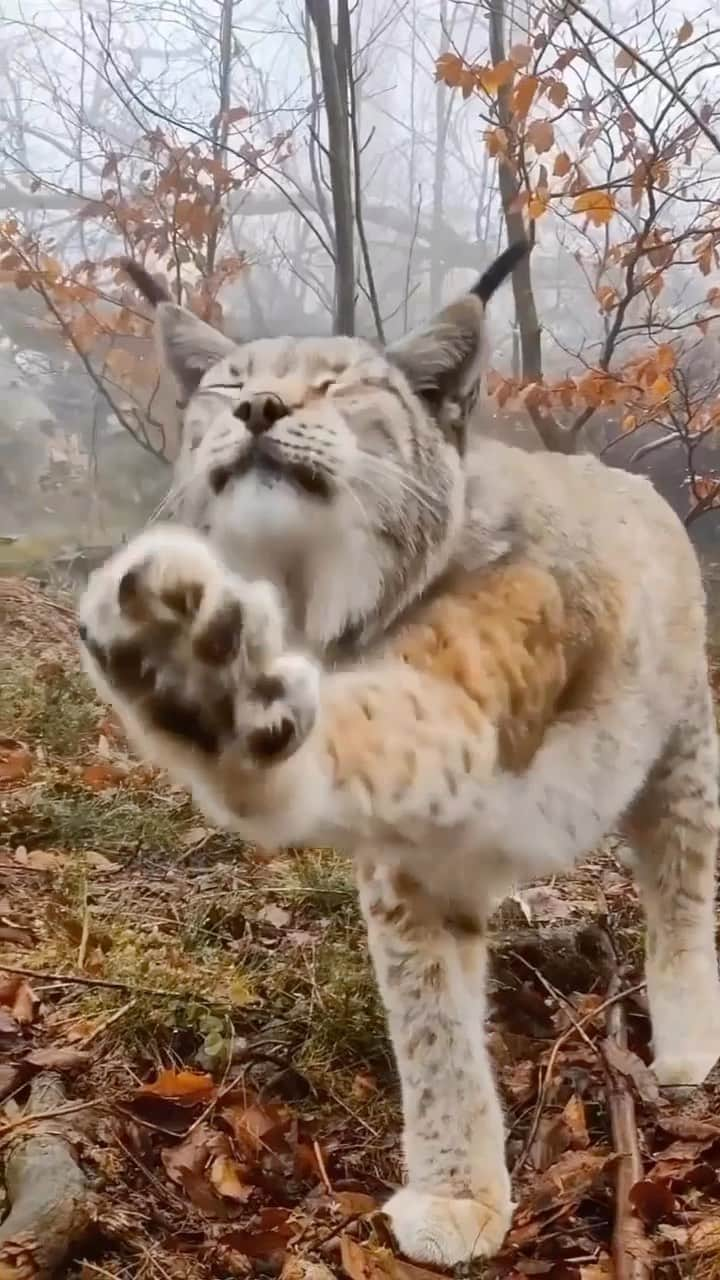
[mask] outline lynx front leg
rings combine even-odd
[[[720,996],[715,939],[715,881],[718,832],[717,769],[717,741],[709,694],[704,689],[695,708],[688,708],[688,719],[676,732],[664,756],[653,771],[627,819],[627,830],[638,854],[635,870],[647,919],[646,969],[655,1056],[654,1067],[661,1085],[688,1085],[701,1083],[720,1056]]]
[[[417,1260],[447,1266],[494,1254],[502,1245],[513,1211],[505,1159],[503,1121],[484,1041],[484,984],[486,949],[481,930],[470,918],[443,918],[407,875],[379,867],[361,867],[359,878],[361,903],[368,928],[369,944],[388,1019],[401,1081],[404,1118],[404,1146],[409,1184],[393,1196],[386,1207],[400,1249]]]

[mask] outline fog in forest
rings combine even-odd
[[[720,112],[716,104],[720,21],[701,3],[515,3],[511,0],[302,0],[76,1],[35,4],[7,0],[0,28],[0,570],[61,575],[134,532],[162,501],[178,441],[177,390],[158,372],[149,310],[121,269],[124,255],[144,264],[176,299],[239,338],[355,331],[383,342],[418,324],[472,282],[508,241],[528,234],[533,242],[528,276],[504,286],[490,305],[486,388],[473,427],[526,447],[600,452],[609,463],[648,471],[689,525],[711,568],[718,535],[717,429],[720,425]]]

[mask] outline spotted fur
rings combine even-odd
[[[264,844],[332,843],[352,856],[402,1084],[408,1183],[386,1206],[400,1247],[412,1257],[448,1266],[498,1250],[513,1213],[502,1120],[483,1036],[486,918],[513,880],[565,870],[610,830],[622,827],[634,843],[638,884],[648,917],[647,974],[657,1074],[662,1084],[699,1083],[720,1055],[720,1003],[713,916],[718,813],[716,736],[705,659],[705,605],[698,565],[684,529],[650,484],[586,458],[529,455],[496,443],[465,442],[466,412],[478,384],[484,300],[501,268],[422,332],[384,353],[355,338],[233,344],[166,301],[158,304],[161,347],[188,397],[184,444],[169,505],[177,521],[146,530],[93,576],[79,610],[86,663],[99,689],[117,708],[139,748],[187,785],[210,818]]]

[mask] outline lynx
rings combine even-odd
[[[607,468],[595,458],[532,454],[472,436],[469,424],[480,378],[485,305],[520,253],[511,247],[479,281],[424,329],[383,350],[354,337],[234,342],[161,296],[151,278],[134,268],[133,279],[156,306],[159,346],[186,399],[183,441],[165,521],[148,527],[93,574],[78,610],[84,659],[99,692],[114,704],[138,749],[187,786],[210,819],[264,845],[333,845],[352,859],[401,1081],[407,1182],[385,1206],[400,1249],[415,1259],[448,1266],[499,1250],[513,1214],[501,1113],[483,1036],[488,915],[513,882],[566,870],[609,832],[623,830],[634,847],[637,879],[647,918],[646,971],[657,1077],[663,1085],[700,1083],[720,1056],[720,997],[714,935],[717,746],[705,655],[705,604],[698,564],[681,522],[645,479]]]

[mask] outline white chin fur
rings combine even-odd
[[[259,477],[251,473],[231,482],[213,505],[211,536],[231,565],[262,562],[273,548],[281,550],[285,559],[290,548],[296,555],[312,537],[314,529],[321,524],[327,528],[328,506],[323,502],[321,511],[317,510],[318,502],[281,477]]]

